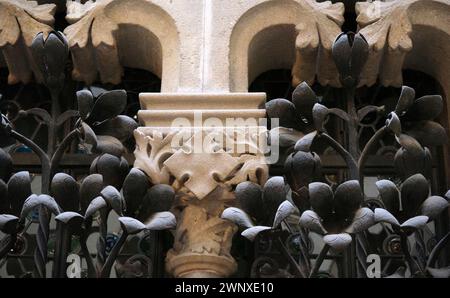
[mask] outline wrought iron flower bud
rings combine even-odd
[[[301,212],[310,207],[309,206],[308,190],[307,187],[314,179],[320,175],[321,169],[321,161],[319,156],[313,152],[308,152],[298,151],[293,153],[286,159],[285,166],[285,171],[286,179],[292,191],[292,199]]]
[[[129,167],[127,160],[123,157],[117,157],[113,155],[105,153],[95,158],[91,165],[90,170],[91,174],[97,173],[102,175],[104,185],[111,185],[118,189],[121,189],[124,181],[128,173]]]
[[[336,39],[332,47],[332,55],[340,75],[340,81],[344,87],[353,87],[357,85],[360,74],[368,58],[369,46],[364,36],[358,33],[349,32],[347,33],[341,33]]]
[[[37,34],[31,45],[31,50],[33,58],[43,76],[44,83],[49,89],[57,91],[61,90],[63,86],[65,77],[64,71],[69,52],[68,42],[64,34],[58,31],[53,31],[48,34],[46,40],[42,32]]]
[[[431,177],[432,165],[432,160],[430,150],[426,147],[422,147],[418,141],[411,137],[405,134],[401,134],[397,139],[397,140],[401,146],[396,153],[394,159],[394,165],[397,173],[401,176],[403,180],[413,175],[418,173],[422,174],[426,177]]]

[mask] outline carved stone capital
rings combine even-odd
[[[145,172],[153,184],[169,184],[176,190],[176,197],[173,210],[178,219],[174,245],[167,255],[166,264],[167,271],[176,277],[227,277],[235,271],[237,266],[230,254],[231,240],[237,229],[233,224],[219,217],[224,209],[234,204],[234,189],[237,184],[248,180],[263,185],[268,177],[268,168],[265,158],[267,129],[259,123],[265,116],[265,110],[257,108],[265,101],[265,94],[258,93],[210,94],[149,94],[140,95],[142,110],[138,113],[140,120],[145,126],[138,128],[135,132],[136,145],[134,166]]]

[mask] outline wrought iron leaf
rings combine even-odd
[[[61,222],[69,228],[70,228],[72,232],[78,233],[81,231],[81,227],[84,219],[84,217],[78,213],[70,211],[66,211],[68,212],[63,212],[56,216],[55,219],[57,222]]]
[[[98,135],[97,138],[97,146],[93,147],[96,152],[111,154],[117,156],[121,156],[125,150],[125,149],[122,143],[116,138],[112,136],[104,135]]]
[[[126,214],[131,215],[135,213],[140,207],[150,185],[149,179],[145,173],[140,170],[136,168],[132,168],[127,176],[124,181],[122,190],[123,194],[126,204]]]
[[[135,120],[125,115],[119,115],[111,119],[105,121],[96,126],[95,129],[98,135],[106,135],[114,137],[120,141],[123,142],[127,140],[132,136],[133,132],[138,126]]]
[[[299,121],[297,117],[295,107],[293,103],[285,99],[279,98],[268,101],[265,106],[268,118],[279,118],[279,125],[283,127],[294,128],[299,127]]]
[[[107,91],[101,94],[96,100],[89,116],[86,120],[88,123],[101,122],[110,119],[118,115],[125,109],[127,102],[127,95],[125,90],[114,90],[110,91]]]
[[[425,175],[429,175],[431,168],[431,157],[427,148],[423,149],[421,145],[413,138],[404,134],[402,134],[398,139],[402,146],[397,152],[394,158],[394,165],[397,173],[404,179],[418,173]]]
[[[346,218],[351,220],[354,217],[355,213],[360,207],[363,200],[363,194],[358,181],[356,180],[349,180],[339,185],[336,189],[334,199],[335,199],[334,208],[337,216],[342,219]]]
[[[406,113],[405,116],[408,120],[420,121],[421,120],[432,120],[438,117],[441,112],[443,108],[443,98],[439,95],[426,95],[415,100]]]
[[[313,119],[314,125],[317,131],[321,132],[325,131],[324,124],[327,117],[329,113],[329,109],[323,105],[316,103],[313,108]]]
[[[314,132],[309,133],[303,137],[299,140],[297,142],[295,145],[294,150],[297,151],[311,152],[311,147],[317,135],[317,131],[312,131]]]
[[[0,230],[4,233],[9,234],[13,234],[17,232],[17,226],[19,219],[19,218],[13,215],[7,214],[1,214],[0,217]]]
[[[326,234],[327,232],[323,226],[322,226],[320,217],[317,213],[311,210],[306,210],[308,211],[303,212],[300,218],[299,222],[300,226],[310,230],[319,234]]]
[[[404,181],[401,187],[401,196],[402,206],[406,217],[409,218],[414,216],[418,214],[419,209],[422,204],[428,196],[429,192],[429,186],[428,182],[424,176],[420,174],[417,174],[410,177]]]
[[[103,208],[109,207],[108,206],[108,205],[104,198],[100,196],[98,196],[91,201],[86,210],[85,217],[87,219],[91,217],[98,211]]]
[[[400,226],[400,224],[396,218],[388,211],[384,209],[380,208],[376,208],[374,211],[374,218],[375,222],[385,222],[390,224],[394,226]]]
[[[382,201],[387,210],[391,212],[396,213],[400,210],[400,196],[399,191],[395,184],[392,181],[388,180],[380,180],[375,183]]]
[[[421,121],[419,122],[414,122],[414,124],[406,130],[406,133],[417,140],[421,144],[424,146],[437,146],[442,145],[447,143],[447,135],[445,130],[442,125],[433,121]]]
[[[20,217],[21,221],[24,220],[28,213],[32,211],[35,207],[40,206],[44,206],[55,215],[60,215],[61,211],[58,205],[55,200],[51,196],[43,194],[38,196],[34,194],[33,194],[27,198],[24,203],[22,209]]]
[[[85,121],[88,117],[93,107],[94,103],[94,101],[92,93],[88,90],[80,90],[76,92],[76,93],[78,104],[78,110],[80,114],[82,120]]]
[[[409,219],[402,224],[401,223],[401,228],[404,229],[410,230],[412,231],[423,228],[427,223],[429,219],[428,217],[423,215],[420,215]]]
[[[424,201],[421,207],[421,214],[427,216],[431,219],[434,219],[438,217],[442,212],[445,209],[449,206],[449,202],[445,199],[443,197],[437,196],[431,196]]]
[[[129,168],[128,163],[125,158],[105,153],[95,158],[91,165],[90,173],[97,173],[103,175],[103,181],[104,185],[112,185],[117,189],[121,189],[125,178],[128,173]]]
[[[254,225],[247,213],[246,213],[242,210],[238,208],[232,207],[230,207],[225,209],[222,213],[221,218],[224,219],[228,220],[232,222],[241,227],[249,228],[254,226]]]
[[[296,212],[296,208],[292,203],[287,200],[286,200],[280,204],[276,212],[275,217],[272,228],[277,228],[281,223],[282,221],[292,214]]]
[[[30,177],[29,172],[25,171],[20,171],[22,172],[15,173],[10,179],[7,184],[8,188],[8,200],[10,204],[12,213],[13,214],[18,216],[23,205],[26,200],[31,194],[31,181]]]
[[[330,186],[324,183],[320,182],[314,182],[309,184],[309,195],[310,203],[312,208],[322,219],[326,220],[330,219],[333,213],[333,193]]]
[[[122,196],[120,194],[118,190],[114,187],[110,185],[107,185],[100,193],[101,195],[108,204],[118,215],[122,215],[123,209],[124,209]]]
[[[84,178],[81,184],[80,191],[80,202],[82,213],[84,214],[92,200],[100,195],[100,193],[104,187],[103,183],[103,179],[102,175],[98,174],[92,174]]]
[[[119,217],[118,219],[120,223],[123,230],[128,234],[133,235],[131,234],[136,234],[140,232],[146,228],[146,227],[143,223],[138,220],[131,217]]]
[[[266,209],[267,221],[271,223],[273,222],[275,214],[280,204],[285,200],[287,195],[284,180],[284,178],[280,176],[275,176],[267,180],[263,188],[263,196],[264,208]]]
[[[254,240],[259,233],[265,230],[267,230],[271,229],[271,227],[265,226],[255,226],[244,230],[241,234],[241,235],[251,241],[255,241]]]
[[[374,214],[372,210],[368,208],[364,207],[357,210],[359,211],[356,212],[351,225],[344,231],[347,233],[358,233],[366,230],[371,227],[375,223]]]
[[[63,211],[79,211],[79,201],[80,195],[79,186],[77,182],[70,175],[63,173],[57,173],[53,178],[51,184],[51,194]]]
[[[146,220],[150,214],[157,212],[161,212],[168,211],[171,207],[174,201],[175,197],[175,193],[174,189],[170,186],[165,184],[158,184],[153,186],[148,190],[146,195],[143,200],[141,209],[139,213],[139,219]]]
[[[415,97],[415,91],[413,88],[406,86],[402,86],[401,93],[395,109],[395,113],[400,116],[403,116],[411,106],[413,104]]]
[[[88,124],[84,122],[81,122],[81,129],[82,137],[84,142],[93,146],[93,148],[96,148],[98,144],[98,140],[96,134]]]
[[[291,196],[292,200],[300,212],[300,214],[311,207],[310,205],[309,196],[309,191],[307,187],[308,186],[305,186],[296,191],[291,191]]]
[[[236,187],[235,191],[236,199],[239,203],[241,209],[243,210],[252,217],[258,220],[264,220],[264,212],[262,196],[262,189],[260,185],[249,181],[244,181],[246,182],[239,183]]]
[[[151,230],[159,230],[172,229],[176,227],[177,223],[176,219],[173,213],[166,211],[162,212],[159,212],[155,213],[147,220],[145,222],[146,229]]]
[[[334,249],[338,251],[342,251],[344,249],[351,243],[352,239],[352,238],[349,234],[345,233],[342,233],[338,234],[329,234],[324,236],[323,239],[325,243]]]

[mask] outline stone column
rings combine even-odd
[[[268,171],[264,154],[266,137],[266,126],[260,124],[260,120],[265,118],[265,110],[259,108],[265,101],[265,93],[192,94],[172,93],[145,93],[140,96],[142,110],[137,115],[144,126],[135,130],[136,148],[135,152],[136,160],[134,166],[144,171],[153,184],[169,184],[176,190],[176,199],[172,211],[177,215],[178,223],[175,233],[174,247],[168,252],[166,260],[166,270],[175,277],[227,277],[235,272],[237,264],[230,254],[231,240],[238,227],[219,217],[226,207],[233,206],[235,198],[234,189],[237,184],[248,180],[263,185],[267,179]]]

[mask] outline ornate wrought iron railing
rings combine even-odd
[[[333,57],[340,74],[344,97],[340,108],[326,106],[306,83],[299,84],[292,93],[292,100],[274,99],[266,104],[267,117],[280,119],[280,127],[271,127],[270,136],[279,138],[285,156],[278,164],[280,176],[274,176],[262,187],[251,182],[238,183],[235,190],[237,206],[223,210],[222,217],[242,226],[241,237],[235,235],[233,255],[242,265],[237,276],[268,277],[366,277],[370,275],[389,276],[440,277],[449,275],[447,249],[449,240],[447,207],[450,194],[437,194],[430,192],[432,161],[429,147],[439,146],[447,139],[444,129],[434,120],[442,110],[443,100],[439,95],[428,95],[416,99],[414,89],[404,86],[394,111],[373,105],[356,108],[355,93],[359,75],[368,55],[368,45],[362,35],[340,34],[333,47]],[[37,156],[41,187],[40,194],[31,192],[32,175],[27,171],[13,172],[17,165],[5,150],[0,150],[0,229],[4,234],[0,246],[0,259],[22,267],[20,276],[47,277],[82,276],[81,268],[87,268],[83,275],[89,277],[109,277],[115,263],[116,274],[123,277],[135,276],[165,276],[161,261],[172,240],[167,230],[176,226],[176,218],[170,211],[176,192],[168,185],[151,185],[146,175],[140,169],[130,169],[130,157],[126,145],[137,125],[136,121],[123,113],[127,105],[127,91],[87,88],[76,92],[77,110],[61,108],[61,93],[64,83],[68,47],[64,35],[53,31],[46,39],[41,33],[36,37],[31,48],[34,60],[42,72],[50,100],[48,109],[37,107],[23,109],[12,102],[8,103],[10,113],[2,116],[0,134],[2,146],[16,144]],[[389,140],[395,153],[394,162],[391,172],[397,175],[394,179],[382,179],[375,183],[379,194],[378,198],[367,198],[365,191],[366,166],[376,164],[376,157],[371,157],[383,140]],[[21,117],[34,117],[39,127],[46,127],[46,141],[38,145],[33,136],[27,137],[15,129],[13,121]],[[71,175],[60,171],[64,155],[79,152],[81,147],[83,152],[95,154],[82,157],[90,167],[89,172]],[[327,148],[340,158],[333,161],[346,171],[340,173],[321,171]],[[375,131],[364,145],[361,141],[359,130],[369,115],[376,118],[371,127]],[[112,222],[110,212],[117,213],[121,231],[118,235],[110,234]],[[432,233],[436,243],[427,242],[434,220],[444,222],[444,228]],[[368,262],[371,255],[381,258],[382,268],[374,271]],[[323,271],[325,262],[338,265],[336,272]],[[37,224],[35,240],[30,240],[27,231]],[[336,123],[344,128],[345,135],[334,134]],[[95,253],[89,245],[92,237],[97,237]],[[82,255],[86,266],[81,266],[77,255]],[[51,271],[46,268],[50,259],[52,263]],[[387,172],[371,170],[381,176]]]

